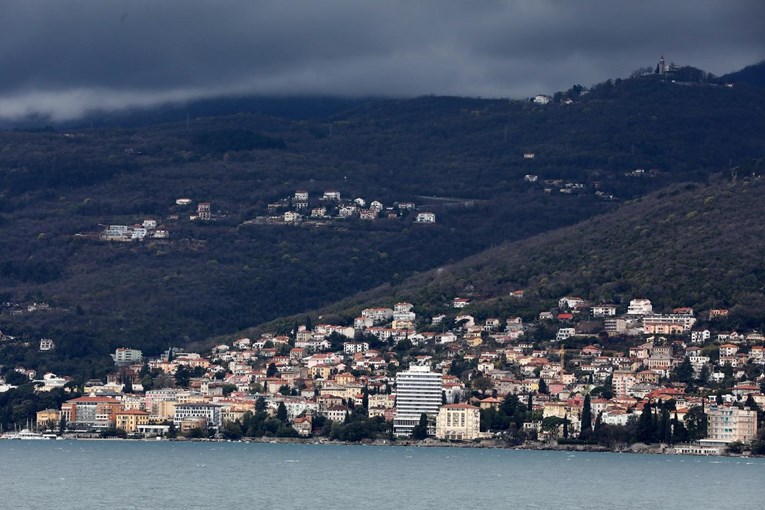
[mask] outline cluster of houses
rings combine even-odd
[[[308,191],[298,189],[292,197],[287,197],[267,205],[270,216],[265,219],[271,222],[298,223],[305,220],[318,221],[338,219],[358,218],[362,220],[373,221],[379,219],[397,219],[410,212],[417,210],[414,202],[396,202],[391,206],[384,206],[382,202],[375,200],[369,202],[365,199],[360,197],[353,199],[343,198],[340,192],[335,190],[324,191],[320,197],[311,197]],[[420,223],[435,223],[435,213],[422,211],[416,213],[415,222]]]
[[[100,239],[104,241],[129,242],[134,240],[141,241],[147,238],[158,239],[165,239],[169,238],[169,231],[164,228],[158,228],[156,219],[145,219],[142,223],[133,225],[115,224],[106,226],[101,233]]]
[[[318,433],[312,428],[313,416],[323,416],[328,420],[343,422],[355,404],[366,401],[366,413],[391,421],[394,435],[408,437],[423,412],[431,418],[430,434],[445,440],[478,440],[492,436],[490,430],[481,430],[480,414],[483,409],[498,409],[506,395],[513,394],[529,401],[537,417],[523,427],[541,439],[555,437],[561,431],[543,429],[542,422],[549,417],[567,418],[572,434],[579,428],[585,396],[595,388],[610,387],[608,398],[599,391],[591,400],[592,416],[609,425],[625,425],[637,419],[648,402],[673,400],[676,419],[682,422],[693,407],[705,405],[709,432],[705,445],[694,445],[692,452],[719,452],[723,446],[735,441],[749,442],[757,437],[757,413],[743,406],[746,400],[765,407],[765,396],[761,391],[765,361],[765,337],[755,332],[744,334],[696,328],[695,310],[682,306],[664,314],[655,312],[649,299],[633,299],[625,309],[615,304],[591,304],[576,296],[564,296],[553,311],[542,311],[531,324],[519,317],[479,319],[468,313],[470,301],[462,297],[453,299],[454,313],[419,318],[412,303],[365,309],[349,324],[322,324],[299,327],[289,335],[264,334],[257,339],[239,338],[229,344],[216,345],[208,354],[169,351],[159,358],[146,361],[140,351],[120,348],[113,356],[119,368],[106,383],[91,381],[84,389],[86,396],[67,401],[60,410],[48,410],[38,415],[38,424],[65,422],[76,431],[118,426],[129,433],[163,434],[172,422],[181,432],[202,427],[215,430],[255,409],[257,398],[264,398],[268,411],[275,414],[282,404],[292,425],[302,437]],[[190,379],[188,387],[143,390],[139,374],[145,368],[172,376],[182,367],[199,375]],[[689,362],[699,383],[723,391],[686,393],[687,383],[672,379],[675,368]],[[557,324],[557,335],[543,342],[531,341],[530,329],[549,320]],[[64,385],[68,380],[48,373],[40,381],[38,392]],[[631,347],[621,350],[607,349],[609,337],[632,338]],[[705,325],[726,316],[727,310],[707,310]],[[455,362],[472,367],[457,377],[452,369]],[[125,390],[125,373],[133,378],[129,390]]]

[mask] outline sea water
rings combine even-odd
[[[226,508],[323,510],[328,508],[433,509],[467,508],[472,509],[662,509],[765,508],[765,459],[506,450],[498,449],[391,447],[296,444],[109,441],[0,441],[0,508],[9,509],[222,509]]]

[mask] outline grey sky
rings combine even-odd
[[[565,89],[576,83],[588,85],[610,78],[625,77],[635,68],[654,65],[662,52],[668,60],[722,74],[765,59],[765,0],[585,0],[473,1],[217,0],[0,0],[0,117],[15,117],[30,113],[50,114],[57,119],[73,118],[90,109],[111,109],[230,94],[301,94],[409,96],[435,94],[517,98]]]

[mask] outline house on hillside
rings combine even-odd
[[[436,223],[436,217],[434,213],[430,212],[422,212],[417,214],[415,221],[417,223]]]

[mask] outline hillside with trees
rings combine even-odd
[[[678,306],[689,306],[702,313],[713,308],[730,309],[727,325],[732,328],[761,328],[765,326],[765,282],[763,246],[765,231],[761,218],[765,210],[761,198],[765,192],[765,181],[761,176],[762,162],[748,167],[749,176],[732,182],[730,178],[717,177],[709,184],[679,184],[629,202],[614,211],[559,230],[521,241],[506,243],[453,265],[447,265],[414,277],[396,286],[387,286],[365,293],[318,311],[316,315],[335,316],[342,321],[352,320],[363,307],[390,305],[398,301],[413,302],[425,317],[451,312],[454,297],[470,298],[472,302],[464,311],[480,318],[519,315],[530,321],[541,311],[554,307],[560,297],[567,295],[581,296],[593,303],[613,303],[624,309],[631,298],[650,297],[656,312],[668,312]],[[523,298],[510,296],[514,290],[524,290]]]
[[[105,354],[120,346],[132,346],[154,355],[170,345],[188,345],[288,315],[313,310],[380,285],[396,285],[411,277],[500,246],[601,216],[625,203],[677,182],[706,183],[712,173],[760,172],[752,160],[765,154],[765,90],[744,84],[731,88],[711,83],[674,83],[657,75],[605,82],[588,90],[578,86],[555,95],[550,103],[441,97],[353,102],[340,114],[339,102],[314,108],[328,114],[272,116],[256,113],[191,118],[175,123],[77,129],[48,128],[0,131],[0,303],[0,330],[22,341],[1,346],[4,363],[62,370],[87,358],[86,370],[110,360]],[[448,292],[474,279],[475,295],[498,296],[507,284],[537,290],[541,299],[578,286],[590,272],[598,278],[581,292],[610,298],[648,290],[635,273],[633,284],[621,282],[626,270],[595,263],[572,247],[565,268],[545,259],[546,252],[529,259],[519,254],[511,271],[486,274],[485,284],[468,273],[456,276]],[[388,219],[386,209],[375,222],[351,218],[318,226],[309,222],[298,225],[252,221],[271,214],[269,205],[291,196],[299,189],[319,198],[327,189],[389,206],[402,202],[416,203],[416,210]],[[101,242],[97,236],[107,225],[132,225],[151,218],[170,233],[168,238],[120,243]],[[696,234],[708,231],[708,220],[729,210],[727,195],[721,195],[686,220]],[[623,242],[651,242],[659,225],[645,220]],[[29,352],[39,337],[55,338],[58,348],[49,354]],[[211,202],[212,221],[190,221],[200,202]],[[709,300],[724,300],[701,286],[675,287],[673,296],[691,289]],[[641,217],[657,197],[627,205],[632,216]],[[413,218],[418,211],[435,212],[436,224],[417,225]],[[430,285],[421,302],[437,303],[446,292]],[[757,273],[734,281],[751,290],[760,281]],[[36,303],[50,305],[43,313],[23,311]],[[177,205],[178,198],[190,198],[192,205]],[[290,112],[287,103],[271,112]],[[570,268],[591,267],[579,274]],[[709,247],[695,244],[695,252]]]

